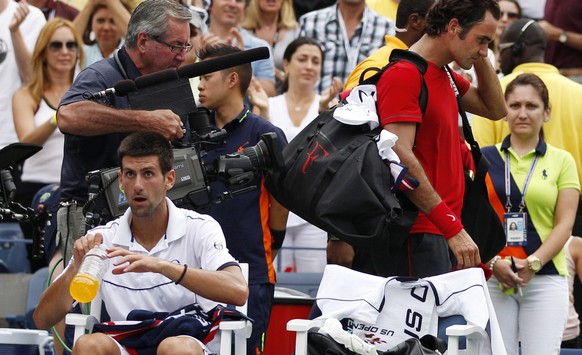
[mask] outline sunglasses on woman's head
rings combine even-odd
[[[51,51],[56,52],[60,51],[63,47],[64,46],[66,46],[67,50],[73,52],[77,50],[78,48],[78,43],[75,41],[69,41],[65,42],[59,41],[53,41],[48,44],[48,47]]]

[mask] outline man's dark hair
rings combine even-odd
[[[427,16],[427,24],[426,33],[432,37],[436,37],[445,32],[448,24],[453,18],[457,19],[462,30],[459,37],[463,39],[473,26],[483,21],[488,10],[497,21],[500,17],[500,10],[497,0],[438,0],[430,9]]]
[[[159,134],[151,132],[135,132],[123,139],[118,149],[118,158],[120,162],[122,171],[123,169],[123,157],[127,156],[132,157],[158,156],[163,175],[173,168],[173,152],[170,142]]]
[[[212,59],[226,55],[242,52],[239,48],[232,46],[223,44],[211,45],[213,46],[207,45],[197,53],[200,60]],[[240,65],[222,70],[225,73],[235,72],[238,74],[241,94],[244,96],[250,84],[252,77],[252,67],[250,63],[246,63]]]
[[[396,17],[396,27],[401,28],[401,29],[406,28],[409,16],[415,13],[421,16],[426,16],[430,8],[435,2],[435,0],[401,0],[398,6]]]
[[[543,63],[547,45],[547,40],[544,32],[540,25],[533,20],[524,19],[520,19],[511,23],[503,32],[500,37],[499,45],[500,51],[500,70],[506,75],[512,72],[516,66],[525,63],[538,62]]]
[[[500,44],[505,43],[517,43],[523,47],[530,49],[534,46],[539,49],[539,51],[545,52],[547,44],[545,33],[540,25],[535,21],[528,24],[531,20],[523,18],[525,19],[519,19],[509,24],[500,37]]]

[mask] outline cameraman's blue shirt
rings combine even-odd
[[[252,191],[243,193],[231,199],[210,207],[209,214],[217,220],[222,227],[230,253],[240,262],[249,263],[249,284],[275,283],[275,271],[272,263],[271,244],[271,234],[268,226],[269,210],[269,195],[264,184],[265,175],[261,173],[255,173],[255,180],[249,185],[256,185],[256,189]],[[219,156],[239,152],[258,143],[261,135],[270,132],[275,132],[280,139],[283,148],[287,143],[284,132],[265,119],[252,113],[248,108],[244,107],[240,114],[223,128],[228,132],[225,144],[215,149],[210,150],[204,158],[205,163],[209,164]],[[214,182],[210,184],[214,199],[229,189],[221,182]],[[216,130],[213,117],[211,117],[211,123]],[[236,186],[230,190],[237,190]]]
[[[81,136],[65,133],[64,154],[61,172],[61,200],[76,200],[80,202],[86,202],[88,194],[88,186],[85,180],[86,175],[90,171],[119,166],[117,155],[117,149],[121,141],[127,134],[118,133],[94,136]],[[119,81],[125,79],[124,75],[115,58],[108,58],[97,62],[81,71],[70,88],[63,97],[60,106],[84,100],[83,93],[95,93],[113,87]],[[142,75],[128,56],[123,47],[118,53],[118,59],[130,80]],[[129,108],[129,103],[127,97],[120,97],[113,95],[109,95],[100,102],[113,107],[123,109]],[[79,121],[86,118],[78,117]]]

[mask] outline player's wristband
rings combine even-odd
[[[272,249],[280,249],[283,243],[286,233],[286,229],[282,230],[278,230],[270,229],[273,241],[272,242]]]
[[[460,220],[451,210],[445,202],[441,201],[438,205],[431,210],[427,215],[427,217],[443,234],[446,240],[454,236],[462,230],[463,226]]]

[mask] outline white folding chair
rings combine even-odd
[[[231,355],[231,344],[233,340],[233,334],[234,336],[234,355],[246,355],[246,340],[250,337],[252,330],[252,323],[247,320],[239,320],[235,321],[222,321],[219,326],[221,339],[220,354],[223,355]],[[248,284],[249,268],[248,263],[239,263],[243,275]],[[243,306],[237,307],[237,310],[247,315],[248,300]]]
[[[232,343],[234,338],[234,355],[246,355],[246,339],[250,337],[252,329],[252,323],[247,320],[229,320],[223,321],[219,324],[220,338],[220,355],[232,355]],[[85,314],[69,313],[66,317],[66,325],[74,325],[74,341],[76,341],[81,335],[92,332],[93,326],[100,321],[102,301],[99,295],[90,303],[90,314]],[[242,273],[248,284],[249,266],[247,263],[239,263]],[[247,301],[244,305],[235,309],[246,315],[247,311]]]
[[[466,345],[464,354],[471,355],[479,355],[484,348],[483,344],[494,355],[506,355],[501,338],[501,334],[498,325],[489,296],[485,280],[480,270],[475,270],[469,271],[457,271],[453,275],[430,278],[436,289],[440,290],[448,296],[456,297],[454,283],[465,277],[475,281],[469,287],[474,291],[467,296],[474,297],[478,294],[479,306],[482,310],[471,311],[468,303],[466,307],[450,307],[456,309],[468,311],[467,317],[477,322],[469,324],[458,324],[448,325],[439,323],[441,327],[446,327],[445,332],[448,339],[447,355],[455,355],[459,354],[460,339],[464,336]],[[350,292],[350,296],[357,295],[353,299],[365,303],[369,302],[370,309],[387,309],[392,306],[390,296],[394,294],[388,291],[384,298],[388,283],[384,283],[376,277],[359,273],[354,276],[355,271],[340,267],[336,265],[328,265],[324,274],[317,298],[321,299],[321,291],[327,287],[330,283],[334,284],[334,290],[341,290],[344,284],[346,292]],[[307,349],[308,331],[313,328],[319,328],[323,326],[326,318],[351,318],[338,316],[342,313],[328,309],[328,313],[324,312],[322,316],[313,320],[299,319],[290,320],[287,324],[287,330],[295,333],[295,355],[307,355]],[[358,294],[360,284],[354,281],[355,277],[366,279],[376,284],[371,288],[377,290],[366,295]],[[349,297],[341,298],[345,295],[337,295],[338,303],[349,302]],[[459,297],[451,302],[470,302],[470,300]],[[356,305],[351,311],[357,312],[362,310]],[[460,285],[459,289],[464,289],[465,285]],[[324,297],[332,297],[328,292]],[[489,328],[489,333],[485,331],[485,327]],[[413,288],[405,287],[406,291]],[[380,329],[383,325],[376,324]],[[439,302],[445,302],[441,298]],[[446,303],[441,307],[447,307]],[[384,312],[379,310],[378,314]],[[444,287],[439,287],[439,283]],[[384,307],[379,307],[380,303]],[[381,319],[379,314],[377,319]]]

